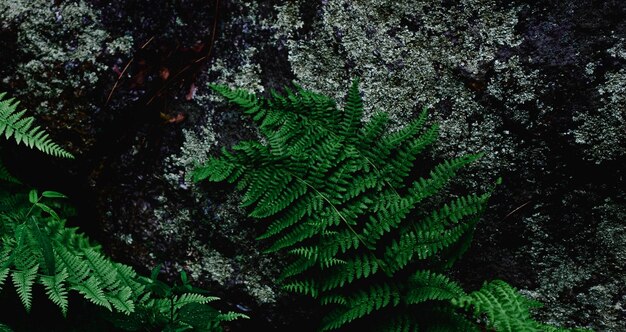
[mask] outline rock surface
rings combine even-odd
[[[262,244],[254,240],[264,226],[246,218],[231,188],[191,184],[187,176],[194,166],[223,147],[257,135],[251,124],[209,91],[206,83],[222,83],[262,93],[293,82],[342,100],[351,78],[359,75],[367,113],[385,110],[399,127],[425,106],[441,125],[441,138],[431,153],[434,160],[483,150],[486,156],[465,172],[457,185],[483,191],[500,175],[504,180],[478,229],[474,245],[453,272],[469,288],[478,288],[483,280],[501,278],[546,304],[537,314],[545,322],[592,328],[599,331],[623,331],[626,318],[626,210],[624,167],[626,149],[626,3],[620,0],[566,2],[553,0],[541,2],[484,0],[428,1],[331,0],[327,1],[135,1],[131,2],[85,1],[0,1],[0,46],[3,50],[0,88],[19,98],[61,142],[79,156],[74,164],[61,164],[58,172],[75,179],[79,185],[33,177],[33,181],[59,186],[76,195],[80,210],[92,219],[87,227],[112,256],[146,271],[162,261],[170,277],[184,268],[194,280],[223,298],[221,305],[256,317],[249,325],[289,330],[304,320],[315,320],[315,307],[310,301],[281,292],[273,282],[281,267],[282,257],[261,254]]]

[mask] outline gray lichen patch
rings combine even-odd
[[[74,142],[80,150],[82,145],[91,143],[89,117],[101,107],[97,94],[102,90],[103,76],[108,78],[114,73],[108,63],[113,56],[129,54],[133,40],[131,36],[113,38],[100,23],[100,12],[85,1],[64,1],[56,5],[46,0],[34,0],[32,1],[0,1],[1,26],[3,30],[16,35],[16,44],[12,60],[13,70],[3,78],[3,83],[13,88],[12,94],[23,101],[23,105],[45,117],[55,118],[64,117],[63,124],[57,124],[58,120],[48,122],[56,130],[73,131],[85,138],[85,142]]]
[[[341,101],[345,96],[346,88],[353,77],[361,76],[361,88],[367,115],[377,111],[388,112],[399,127],[424,107],[429,108],[441,125],[441,139],[435,152],[440,157],[455,157],[465,153],[483,151],[487,154],[476,168],[482,171],[470,182],[479,183],[478,177],[494,178],[500,169],[511,166],[515,144],[502,130],[501,115],[477,102],[475,93],[459,77],[459,71],[483,81],[487,71],[491,68],[500,48],[518,46],[521,40],[514,32],[519,8],[498,7],[495,1],[463,1],[457,4],[446,4],[428,1],[409,1],[390,4],[378,1],[328,1],[322,5],[322,16],[306,38],[294,38],[293,27],[285,29],[292,22],[300,22],[301,18],[290,16],[299,14],[294,4],[277,7],[279,13],[274,27],[276,39],[286,39],[289,52],[289,60],[298,82],[306,88],[327,94]],[[521,101],[531,98],[534,87],[526,87],[536,74],[523,72],[510,75],[511,85],[523,87],[521,91],[501,91],[502,81],[487,91],[501,98],[509,100],[512,93]]]
[[[380,109],[402,118],[402,114],[412,111],[416,105],[432,106],[448,96],[446,82],[462,84],[455,79],[452,70],[461,69],[476,75],[484,73],[485,67],[495,58],[498,47],[518,45],[520,39],[513,33],[517,9],[497,9],[494,1],[467,1],[451,6],[425,1],[411,1],[389,4],[378,1],[329,1],[323,7],[323,17],[309,39],[289,40],[290,61],[299,81],[306,87],[329,94],[339,99],[343,98],[342,89],[353,75],[362,77],[364,95],[372,102],[366,104],[367,110]],[[278,27],[283,26],[279,20]]]
[[[611,264],[615,265],[616,269],[625,270],[619,263],[626,261],[626,204],[617,202],[613,199],[607,198],[604,204],[595,208],[595,211],[598,215],[601,221],[597,228],[597,232],[598,242],[612,255]],[[621,282],[626,285],[626,270],[621,276]]]
[[[108,48],[110,52],[128,53],[133,39],[129,36],[121,40],[113,40],[99,24],[99,12],[83,1],[75,2],[64,2],[57,7],[51,6],[49,1],[37,0],[24,3],[14,3],[2,2],[9,16],[3,23],[17,26],[20,58],[27,61],[18,64],[16,76],[27,85],[19,90],[20,94],[39,101],[36,111],[56,113],[63,110],[66,100],[58,100],[60,95],[69,98],[81,96],[96,88],[99,78],[109,67],[98,60],[103,51]],[[51,105],[56,100],[59,104]]]
[[[255,130],[244,121],[240,121],[241,115],[236,109],[232,109],[216,94],[207,87],[209,83],[222,84],[259,93],[265,92],[261,80],[261,67],[254,60],[259,51],[258,30],[262,28],[256,3],[236,4],[238,10],[248,15],[229,16],[224,23],[225,34],[238,33],[236,40],[217,39],[215,47],[217,51],[206,71],[206,77],[212,77],[211,81],[198,82],[199,87],[190,105],[181,105],[180,109],[195,121],[194,125],[183,130],[184,140],[179,152],[168,157],[164,163],[164,176],[173,188],[187,192],[193,198],[196,212],[193,219],[186,220],[184,228],[193,228],[195,224],[202,223],[205,234],[184,233],[190,243],[188,257],[179,264],[187,269],[195,279],[206,284],[216,284],[225,291],[238,290],[253,299],[255,303],[244,303],[245,307],[274,303],[283,292],[273,283],[282,265],[270,255],[262,255],[260,243],[255,239],[258,235],[252,222],[238,205],[240,199],[237,193],[230,192],[221,194],[205,191],[190,181],[190,173],[210,156],[218,153],[220,147],[229,147],[244,136],[255,136]],[[174,221],[159,217],[157,223],[165,225]]]
[[[577,143],[583,146],[587,158],[597,163],[608,160],[618,160],[626,156],[626,70],[622,69],[616,72],[610,72],[606,73],[604,83],[598,87],[597,91],[600,99],[601,107],[596,110],[587,110],[584,112],[578,112],[574,118],[580,125],[573,132],[574,136]]]
[[[187,129],[183,129],[184,143],[182,146],[179,154],[170,156],[165,162],[167,166],[165,177],[172,185],[181,187],[183,189],[189,188],[190,176],[196,166],[202,165],[208,159],[210,154],[215,148],[217,144],[215,133],[212,127],[210,120],[205,119],[204,125],[197,130]]]
[[[537,313],[541,320],[559,325],[576,326],[578,321],[590,322],[588,327],[598,331],[619,331],[622,326],[625,305],[626,275],[623,264],[626,253],[626,225],[623,221],[626,216],[626,209],[622,203],[617,203],[613,198],[606,198],[605,203],[594,208],[589,220],[599,220],[589,226],[586,232],[556,241],[557,236],[549,229],[556,221],[538,211],[524,220],[528,230],[529,245],[520,250],[519,255],[530,255],[534,270],[537,274],[538,287],[531,290],[524,290],[529,295],[545,304]],[[585,246],[584,241],[592,241],[596,246],[591,253],[576,254],[574,249],[578,246]],[[576,197],[585,193],[581,192],[563,197],[563,205],[571,206]],[[539,211],[543,210],[542,204],[535,204],[534,209]],[[564,218],[572,218],[565,214]]]

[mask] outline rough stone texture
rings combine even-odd
[[[47,124],[56,135],[71,145],[70,149],[77,152],[83,152],[94,143],[93,136],[96,130],[93,123],[95,114],[101,111],[101,98],[100,91],[115,60],[120,56],[128,55],[133,43],[132,36],[113,36],[101,25],[101,12],[84,1],[66,2],[53,6],[49,0],[36,0],[32,1],[0,1],[1,20],[3,57],[2,78],[3,86],[9,86],[13,96],[21,100],[22,104],[46,119]]]
[[[601,331],[623,331],[626,318],[626,203],[624,173],[626,145],[626,4],[622,1],[500,1],[496,0],[424,1],[337,0],[247,1],[194,1],[168,2],[145,0],[130,3],[99,1],[0,1],[0,46],[16,55],[0,59],[3,78],[0,88],[20,98],[80,157],[68,173],[86,183],[67,190],[89,194],[79,203],[97,223],[90,228],[113,256],[146,270],[162,261],[169,276],[184,268],[196,281],[224,298],[223,307],[243,311],[256,317],[249,325],[289,330],[297,322],[317,315],[311,302],[282,293],[273,282],[283,258],[261,254],[263,244],[253,240],[263,226],[251,221],[237,205],[234,190],[214,185],[192,185],[186,176],[192,168],[223,147],[257,135],[252,125],[208,90],[206,83],[222,83],[263,93],[293,81],[341,100],[352,77],[359,76],[367,113],[385,110],[399,127],[425,106],[441,125],[441,139],[430,153],[433,160],[481,151],[486,155],[462,175],[455,187],[485,190],[500,176],[504,178],[477,233],[474,245],[453,273],[469,288],[478,288],[484,279],[502,278],[545,304],[536,314],[543,321],[569,326],[585,326]],[[210,48],[216,9],[219,14],[218,34]],[[129,70],[114,89],[118,73],[130,62]],[[246,324],[232,327],[245,330]]]

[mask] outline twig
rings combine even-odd
[[[105,105],[109,105],[108,104],[112,96],[123,76],[125,74],[129,67],[133,62],[135,58],[134,55],[127,63],[120,74],[119,75],[106,100]],[[145,48],[156,37],[152,36],[151,38],[140,47],[140,50]]]
[[[507,219],[510,216],[530,203],[533,200],[530,200],[528,201],[516,208],[510,212],[503,218],[501,219],[503,220]]]
[[[176,78],[178,77],[191,68],[192,65],[199,63],[207,59],[211,56],[214,44],[216,33],[217,24],[218,20],[219,0],[216,0],[215,15],[214,17],[210,43],[209,50],[207,54],[195,60],[190,64],[186,66],[181,70],[174,75],[171,80],[169,80],[154,94],[146,104],[147,106],[169,86],[169,82],[175,82]]]

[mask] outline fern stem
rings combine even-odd
[[[345,224],[348,228],[359,240],[364,246],[369,247],[361,237],[352,227],[338,209],[328,198],[313,186],[305,180],[294,174],[288,171],[286,171],[299,181],[301,182],[310,188],[314,191],[332,207],[340,218]]]

